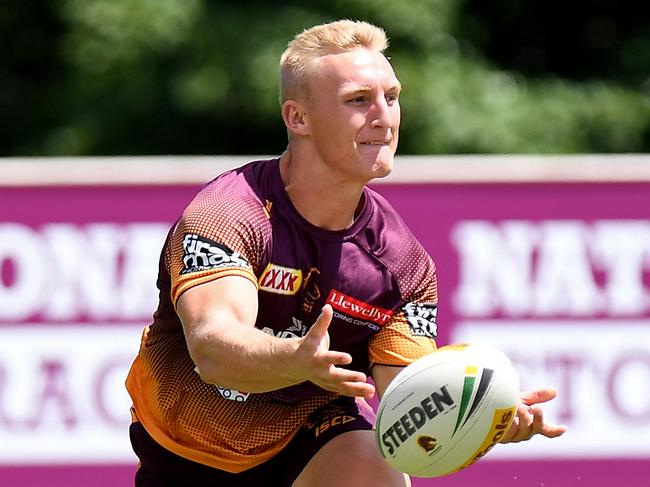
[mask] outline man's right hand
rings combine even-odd
[[[367,378],[364,373],[344,368],[339,366],[352,363],[352,357],[347,353],[330,350],[330,340],[328,329],[332,319],[333,311],[330,305],[325,305],[321,313],[306,335],[302,338],[302,342],[296,351],[295,356],[298,373],[317,385],[327,390],[349,396],[359,396],[368,399],[372,398],[375,392],[374,386],[366,382]]]
[[[375,390],[374,386],[366,382],[366,374],[340,367],[351,363],[352,358],[349,354],[330,350],[330,341],[328,330],[333,314],[331,306],[324,306],[322,313],[304,337],[296,338],[279,338],[268,334],[254,327],[258,310],[257,303],[257,290],[250,280],[237,276],[228,276],[191,288],[181,295],[177,303],[177,311],[182,321],[190,354],[204,381],[227,388],[253,392],[266,392],[309,381],[327,390],[349,396],[373,397]]]

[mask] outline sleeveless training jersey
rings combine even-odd
[[[249,279],[258,286],[259,310],[255,327],[278,337],[303,336],[328,302],[335,312],[329,329],[331,349],[350,353],[354,360],[348,367],[369,374],[372,364],[404,366],[435,349],[437,290],[434,263],[389,204],[381,196],[366,187],[360,212],[350,228],[340,231],[323,230],[308,223],[293,206],[284,189],[279,170],[279,158],[267,161],[256,161],[218,176],[195,197],[169,234],[161,255],[158,282],[161,299],[152,324],[144,330],[140,350],[129,372],[126,384],[134,404],[134,416],[158,443],[182,457],[230,472],[240,472],[268,460],[286,445],[312,412],[339,397],[308,382],[268,393],[246,393],[202,382],[190,357],[175,304],[181,294],[192,287],[225,276],[236,275]]]

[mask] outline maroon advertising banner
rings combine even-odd
[[[545,409],[549,421],[567,424],[569,431],[555,441],[540,437],[524,443],[497,446],[483,460],[461,472],[439,479],[414,479],[414,486],[533,487],[648,487],[650,465],[650,180],[637,181],[458,181],[396,178],[373,186],[393,204],[436,262],[439,282],[439,345],[471,341],[491,342],[508,354],[517,368],[524,389],[554,385],[561,395]],[[126,373],[156,304],[155,276],[160,249],[167,230],[200,187],[200,182],[100,183],[0,185],[0,486],[85,485],[100,487],[131,485],[137,461],[128,442],[129,400],[123,385]]]

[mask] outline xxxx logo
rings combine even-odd
[[[488,391],[494,374],[494,370],[486,368],[482,369],[479,379],[479,371],[477,366],[466,366],[465,375],[461,400],[456,423],[452,436],[471,418]]]
[[[300,270],[269,263],[259,279],[259,289],[274,293],[288,295],[294,295],[300,289],[302,282],[302,271]]]

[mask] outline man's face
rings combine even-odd
[[[360,48],[352,51],[324,56],[317,60],[310,70],[308,90],[310,95],[306,103],[306,113],[309,124],[311,140],[324,163],[347,178],[358,179],[364,183],[374,178],[388,175],[392,171],[394,155],[397,147],[400,121],[400,108],[398,98],[400,90],[400,84],[389,62],[381,53]]]

